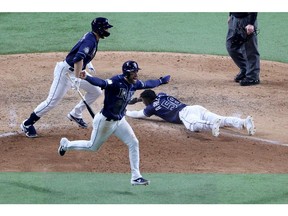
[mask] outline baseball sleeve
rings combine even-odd
[[[135,111],[128,111],[127,109],[126,114],[128,116],[134,118],[145,118],[148,116],[145,116],[143,111],[145,110]]]

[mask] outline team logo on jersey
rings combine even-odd
[[[120,90],[118,96],[120,98],[121,98],[126,101],[129,101],[132,97],[135,91],[128,91],[124,88],[120,88]]]
[[[84,50],[83,50],[85,54],[88,54],[89,52],[89,47],[85,47]]]

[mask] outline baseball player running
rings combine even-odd
[[[38,105],[31,114],[29,118],[23,121],[20,127],[27,137],[32,138],[37,137],[37,133],[34,124],[46,113],[58,105],[60,101],[71,87],[78,90],[80,88],[86,91],[85,98],[86,102],[90,105],[101,95],[102,91],[99,87],[92,85],[88,82],[79,78],[80,72],[88,67],[91,71],[95,71],[91,61],[95,56],[97,51],[99,40],[109,36],[108,29],[112,27],[106,18],[102,17],[99,17],[92,20],[91,25],[92,31],[87,33],[81,38],[67,55],[65,60],[57,63],[54,72],[54,78],[47,99]],[[70,120],[76,122],[81,128],[87,128],[87,125],[82,118],[82,113],[86,106],[81,100],[67,116]],[[72,84],[66,75],[68,72],[74,82]]]
[[[133,118],[146,118],[154,115],[159,117],[170,123],[183,124],[188,130],[196,132],[203,131],[211,131],[213,136],[217,137],[220,133],[219,127],[234,127],[238,129],[246,128],[249,135],[254,135],[256,131],[254,124],[253,118],[249,116],[245,119],[235,117],[225,116],[221,116],[211,112],[202,106],[198,105],[189,106],[181,102],[176,98],[165,93],[159,93],[158,95],[152,90],[145,90],[140,94],[140,98],[133,98],[128,104],[133,104],[138,102],[143,101],[146,107],[139,111],[128,111],[127,109],[126,115]]]
[[[170,79],[170,75],[154,80],[149,80],[145,81],[138,80],[138,72],[140,69],[136,61],[126,61],[122,67],[122,74],[114,76],[110,79],[105,80],[95,77],[87,76],[84,71],[81,74],[81,78],[92,84],[100,87],[105,90],[104,97],[104,105],[101,111],[95,115],[93,122],[93,129],[90,140],[82,140],[70,141],[64,137],[60,140],[60,145],[57,152],[62,156],[69,150],[80,150],[97,151],[108,138],[113,134],[128,146],[131,171],[131,185],[147,185],[151,182],[142,177],[139,170],[139,142],[135,135],[133,130],[125,118],[125,111],[128,103],[136,90],[141,89],[153,88],[159,86],[159,85],[168,83]]]

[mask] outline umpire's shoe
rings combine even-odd
[[[258,79],[259,80],[254,80],[246,78],[245,78],[239,82],[241,86],[247,86],[256,85],[260,84],[260,80]]]
[[[150,181],[145,179],[141,177],[134,180],[131,180],[131,185],[133,186],[142,185],[146,186],[150,184]]]
[[[235,76],[234,81],[238,83],[242,80],[245,79],[246,75],[247,74],[243,72],[241,71]]]
[[[60,156],[64,156],[66,152],[66,150],[64,150],[64,146],[68,144],[66,143],[70,141],[66,138],[64,136],[60,141],[60,145],[58,149],[58,153]]]
[[[71,121],[72,121],[76,122],[79,126],[79,127],[83,128],[87,128],[88,127],[87,122],[86,124],[82,118],[77,118],[73,116],[69,113],[67,116],[67,118]]]
[[[24,120],[20,126],[21,130],[25,133],[26,136],[30,138],[34,138],[38,136],[35,128],[33,125],[25,126],[25,124],[24,124],[27,119],[25,121]]]

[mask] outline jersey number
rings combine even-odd
[[[178,107],[178,106],[182,103],[178,101],[171,97],[167,97],[167,100],[163,101],[162,100],[161,106],[162,106],[167,109],[170,110],[172,110]]]

